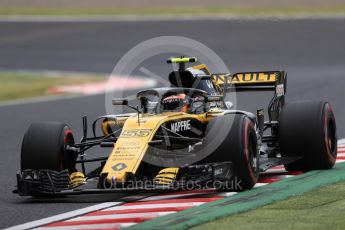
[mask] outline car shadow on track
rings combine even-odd
[[[98,194],[96,195],[85,195],[71,196],[59,197],[41,198],[25,197],[18,200],[14,203],[26,204],[41,203],[92,203],[113,202],[124,202],[128,200],[128,194]]]

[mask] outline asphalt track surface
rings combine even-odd
[[[73,23],[0,23],[0,69],[41,69],[79,71],[89,71],[110,73],[116,63],[126,51],[144,40],[158,36],[169,35],[185,36],[200,41],[215,51],[225,62],[231,71],[283,69],[289,72],[287,101],[306,99],[322,99],[332,102],[337,121],[339,137],[345,137],[345,108],[344,104],[345,70],[345,19],[324,20],[287,20],[281,21],[259,20],[229,21],[223,20],[201,21],[123,22]],[[51,200],[39,200],[19,197],[11,193],[15,183],[15,174],[19,167],[20,146],[23,134],[31,122],[54,120],[63,121],[71,125],[72,129],[76,130],[76,136],[80,137],[81,116],[85,115],[94,118],[105,113],[104,95],[99,95],[58,101],[0,107],[0,152],[1,156],[0,167],[1,179],[0,194],[0,228],[15,225],[107,201],[114,201],[123,195],[98,195],[73,197]],[[253,98],[246,98],[238,102],[240,108],[255,109],[262,96]],[[154,73],[166,75],[168,70],[161,62],[150,62],[147,67]]]

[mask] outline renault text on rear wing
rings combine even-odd
[[[228,74],[212,74],[211,78],[214,84],[221,89],[226,89],[226,90],[230,89],[241,90],[275,90],[279,84],[280,89],[284,85],[284,94],[285,92],[286,73],[283,71],[262,71],[260,72],[244,72],[233,74],[234,75]]]

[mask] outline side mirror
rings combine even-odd
[[[112,104],[115,105],[128,105],[128,99],[120,98],[114,98],[116,99],[112,99]]]
[[[112,104],[115,105],[122,105],[127,106],[132,109],[138,112],[139,113],[141,112],[138,106],[135,106],[129,105],[129,103],[128,99],[122,98],[114,98],[116,99],[112,99]]]

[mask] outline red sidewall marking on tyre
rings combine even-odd
[[[329,159],[332,164],[334,164],[336,160],[336,158],[332,155],[331,150],[329,145],[328,134],[329,118],[329,114],[333,112],[332,111],[331,107],[327,104],[327,109],[325,114],[324,123],[325,121],[325,126],[324,131],[325,135],[324,139],[327,153]]]
[[[67,139],[68,135],[72,135],[72,131],[69,129],[67,129],[64,134],[64,142],[65,146],[67,143]]]
[[[59,158],[60,158],[59,161],[59,165],[60,171],[64,170],[64,149],[62,149],[62,151]],[[67,143],[67,139],[68,135],[71,135],[72,133],[73,132],[69,129],[67,129],[66,131],[65,129],[64,136],[63,142],[64,146],[65,147]]]
[[[247,120],[246,119],[245,128],[245,132],[244,136],[245,142],[245,154],[247,163],[248,171],[250,175],[250,176],[254,182],[256,179],[256,178],[252,169],[251,164],[249,158],[249,148],[248,144],[249,140],[247,139],[249,139],[248,134],[248,127],[251,126],[249,127],[253,128],[253,124]]]

